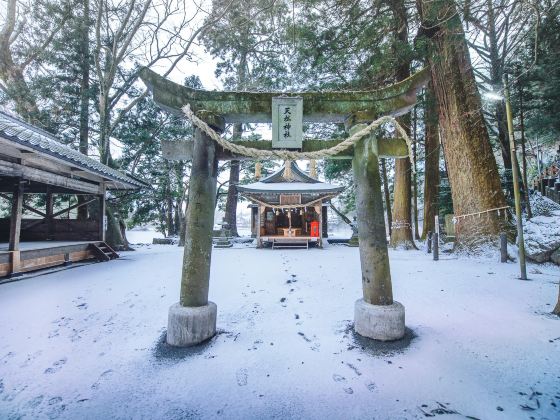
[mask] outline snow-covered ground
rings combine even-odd
[[[322,250],[258,250],[247,247],[213,250],[210,298],[218,304],[218,335],[205,345],[190,349],[173,349],[163,344],[168,307],[178,300],[182,249],[175,246],[146,246],[108,263],[86,265],[0,285],[0,418],[46,418],[91,419],[120,418],[170,419],[199,418],[391,418],[418,418],[448,414],[450,418],[560,419],[560,320],[550,314],[558,292],[559,269],[553,265],[529,266],[530,281],[516,280],[518,266],[481,259],[457,259],[444,254],[437,263],[421,251],[390,251],[395,297],[406,306],[408,338],[399,343],[379,345],[352,334],[353,302],[362,295],[358,249],[331,245]]]

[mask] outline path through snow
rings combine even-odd
[[[173,349],[164,344],[167,308],[178,299],[182,249],[172,246],[148,246],[109,263],[85,265],[0,286],[0,418],[139,418],[154,419],[213,418],[421,418],[447,414],[457,418],[560,418],[560,320],[548,314],[557,295],[559,272],[555,266],[529,266],[530,282],[516,280],[517,265],[442,256],[438,263],[419,251],[390,251],[395,297],[406,306],[407,336],[403,342],[379,345],[352,334],[353,302],[361,296],[358,249],[332,245],[324,249],[271,251],[244,248],[214,249],[210,297],[218,306],[218,335],[203,346],[189,349]]]

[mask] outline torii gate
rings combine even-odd
[[[185,242],[180,301],[169,308],[167,343],[174,346],[192,346],[215,336],[217,305],[208,299],[218,160],[248,158],[221,147],[209,134],[214,134],[208,127],[205,131],[195,124],[194,140],[168,144],[163,156],[172,159],[192,159],[192,166],[186,219],[188,235]],[[382,139],[372,133],[359,139],[352,148],[340,152],[332,158],[351,159],[357,195],[358,232],[362,278],[363,298],[355,301],[354,330],[362,336],[385,341],[401,339],[405,332],[405,317],[404,306],[393,299],[381,190],[378,157],[407,158],[409,154],[405,139]],[[408,112],[416,102],[416,94],[429,80],[429,72],[425,69],[401,82],[376,91],[338,92],[304,92],[296,95],[303,98],[303,120],[309,122],[344,123],[351,137],[357,134],[373,121],[384,115],[400,116]],[[152,93],[154,101],[162,108],[176,114],[183,115],[183,107],[188,104],[197,117],[218,133],[223,132],[226,123],[271,123],[272,99],[279,93],[261,92],[223,92],[196,90],[172,82],[145,68],[141,72],[140,77]],[[306,152],[328,149],[342,141],[304,140],[301,151]],[[233,143],[261,150],[271,150],[271,141],[247,141],[242,139]]]

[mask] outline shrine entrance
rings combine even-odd
[[[404,306],[393,299],[379,170],[379,158],[410,158],[410,141],[406,132],[393,118],[407,113],[415,105],[417,92],[427,83],[430,74],[425,69],[394,85],[375,91],[345,92],[306,92],[288,95],[268,92],[221,92],[196,90],[179,85],[160,76],[148,69],[143,69],[140,76],[151,92],[155,102],[162,108],[190,119],[195,128],[194,140],[162,144],[164,158],[192,160],[192,165],[186,221],[188,234],[185,241],[180,298],[179,302],[171,306],[168,318],[167,343],[176,346],[192,346],[215,336],[217,305],[208,299],[218,160],[255,160],[278,159],[289,161],[300,159],[351,159],[356,189],[356,200],[363,297],[355,302],[354,329],[360,335],[374,339],[388,341],[403,338],[405,331],[405,317]],[[221,137],[227,123],[269,123],[275,118],[280,118],[285,108],[290,108],[289,114],[306,122],[344,123],[350,137],[343,140],[301,140],[301,133],[273,124],[273,141],[252,141],[241,139],[231,142]],[[383,138],[375,131],[384,123],[392,123],[400,138]],[[282,109],[275,106],[279,99],[285,104]]]
[[[282,248],[304,248],[309,249],[310,245],[322,247],[324,237],[327,237],[327,207],[330,200],[338,195],[344,188],[316,180],[316,162],[311,160],[309,175],[302,171],[295,161],[286,161],[282,167],[274,173],[261,180],[257,163],[256,182],[244,185],[240,185],[236,188],[243,196],[252,202],[251,222],[252,234],[256,239],[257,249],[270,245],[273,249]]]

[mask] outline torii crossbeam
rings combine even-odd
[[[236,159],[242,157],[231,153],[220,146],[201,127],[195,126],[194,140],[167,144],[166,158],[192,159],[192,166],[186,222],[187,223],[180,300],[169,309],[167,343],[176,346],[191,346],[206,340],[215,335],[217,306],[208,300],[213,223],[218,163],[219,159]],[[403,139],[382,139],[373,134],[360,139],[351,149],[332,158],[351,158],[357,194],[358,231],[362,277],[363,298],[355,303],[354,330],[363,336],[384,341],[401,339],[405,334],[404,306],[393,300],[378,161],[378,157],[408,158],[407,147]],[[406,113],[415,105],[417,92],[428,82],[429,72],[425,69],[403,81],[380,90],[352,92],[307,92],[297,93],[303,100],[303,120],[309,122],[344,123],[351,136],[363,129],[369,123],[384,115],[400,116]],[[182,109],[187,103],[197,116],[217,132],[222,132],[226,123],[271,123],[272,98],[280,93],[262,92],[221,92],[190,89],[168,80],[147,69],[142,69],[141,78],[151,91],[154,101],[164,109],[182,116]],[[303,140],[303,150],[318,150],[329,148],[336,141]],[[271,149],[270,142],[262,141],[256,142],[241,141],[236,142],[254,148]]]

